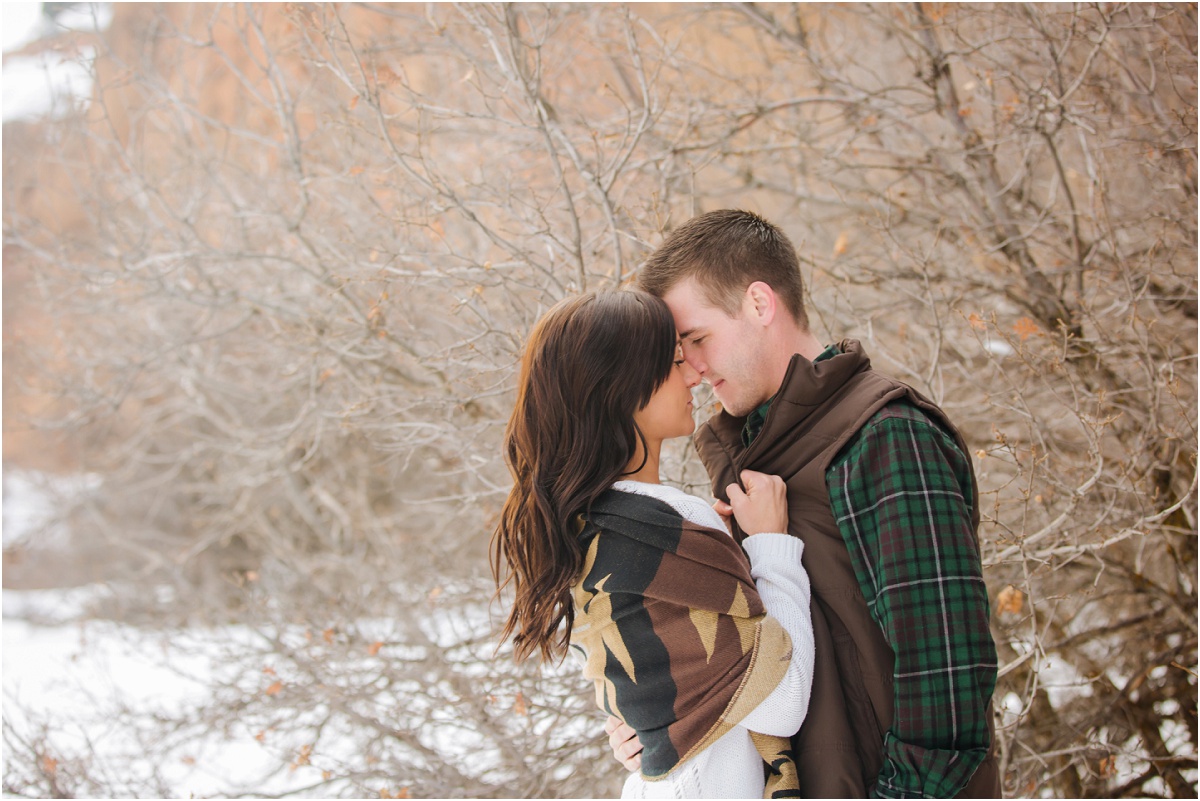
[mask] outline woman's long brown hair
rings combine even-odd
[[[670,311],[661,299],[635,290],[611,290],[584,294],[561,301],[543,316],[531,333],[523,357],[515,407],[505,433],[505,457],[514,480],[491,544],[491,562],[498,593],[511,583],[516,596],[501,635],[502,642],[512,635],[517,662],[539,650],[543,660],[563,657],[567,651],[574,614],[571,590],[582,569],[583,551],[578,539],[578,516],[588,511],[593,501],[624,473],[644,438],[634,422],[633,413],[646,405],[671,372],[677,338]]]

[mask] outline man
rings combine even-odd
[[[749,212],[724,210],[698,216],[677,229],[640,269],[639,287],[662,297],[673,312],[685,359],[711,386],[723,409],[696,432],[696,446],[711,478],[719,512],[729,513],[727,488],[747,469],[780,475],[788,485],[790,533],[806,541],[803,562],[812,580],[816,659],[812,699],[804,724],[793,739],[802,793],[805,797],[1000,797],[1001,785],[994,755],[991,700],[998,671],[977,539],[978,497],[972,465],[961,437],[939,408],[912,389],[873,370],[859,343],[849,340],[825,348],[809,329],[795,247],[777,227]],[[607,725],[616,758],[635,769],[640,745],[631,729],[614,718]]]

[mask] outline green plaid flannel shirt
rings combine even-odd
[[[988,707],[997,676],[997,658],[989,627],[989,603],[970,515],[970,462],[951,437],[912,404],[896,400],[873,415],[830,465],[826,477],[833,511],[870,611],[895,653],[893,724],[885,736],[883,766],[871,795],[879,797],[951,797],[963,788],[985,757],[989,746]],[[753,440],[765,420],[770,401],[749,416],[742,438]],[[829,348],[820,358],[827,358],[837,352]]]

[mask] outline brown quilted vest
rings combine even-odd
[[[894,654],[871,616],[831,509],[825,474],[836,455],[870,417],[891,401],[905,397],[951,433],[964,454],[969,453],[960,435],[941,410],[910,387],[870,369],[870,361],[857,341],[847,340],[838,344],[839,355],[813,363],[798,355],[793,356],[779,393],[771,404],[763,429],[747,449],[740,436],[746,419],[720,412],[703,425],[695,436],[698,452],[712,480],[714,497],[728,501],[725,489],[744,468],[781,476],[787,483],[790,533],[805,540],[803,562],[811,580],[816,659],[811,701],[805,721],[793,741],[803,797],[832,798],[866,797],[882,766],[883,738],[892,723]],[[993,729],[991,750],[959,797],[1000,798],[1001,792]],[[978,527],[978,497],[972,473],[972,523]],[[740,543],[745,535],[734,524],[734,533]]]

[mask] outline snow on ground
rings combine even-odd
[[[276,678],[286,684],[305,680],[288,665],[267,658],[264,666],[273,668],[269,679],[261,667],[245,670],[263,644],[256,631],[237,625],[152,631],[104,620],[79,620],[46,626],[30,623],[24,616],[65,620],[65,613],[95,601],[105,590],[95,587],[66,591],[3,591],[3,716],[22,738],[36,738],[44,725],[51,752],[62,763],[94,755],[95,773],[106,774],[113,797],[143,795],[155,772],[165,781],[168,797],[200,797],[295,793],[299,798],[322,792],[305,790],[320,779],[321,768],[361,763],[363,734],[349,717],[337,716],[325,723],[321,741],[321,764],[281,770],[280,753],[297,753],[309,721],[305,711],[297,708],[292,719],[297,732],[271,731],[267,737],[236,720],[230,725],[209,725],[195,719],[219,687],[255,694]],[[453,700],[459,691],[442,679],[412,696],[402,682],[375,696],[377,706],[430,716],[421,738],[433,752],[457,762],[472,754],[472,772],[482,775],[498,769],[487,734],[472,729],[472,720],[461,716]],[[487,626],[485,603],[474,610],[432,610],[427,633],[436,646],[453,650],[480,635],[480,625]],[[426,659],[425,647],[396,644],[394,621],[368,618],[355,624],[357,638],[391,642],[378,658]],[[374,668],[368,659],[326,664],[326,681],[351,688],[371,678]],[[566,721],[557,738],[588,737],[599,731],[603,720],[598,716]],[[307,636],[303,626],[280,631],[281,639],[299,649]],[[466,666],[465,673],[487,683],[487,660]],[[161,720],[193,720],[175,733]],[[149,765],[146,755],[164,753],[167,757]],[[116,767],[127,765],[129,776],[116,776]],[[567,665],[563,671],[574,675],[575,665]]]
[[[98,757],[119,765],[125,756],[144,753],[143,738],[156,736],[152,727],[141,731],[117,723],[117,710],[131,704],[148,723],[157,715],[176,715],[208,699],[212,683],[224,680],[219,654],[238,633],[230,628],[190,633],[195,640],[211,639],[210,657],[202,647],[183,650],[168,645],[166,633],[147,632],[105,621],[90,621],[44,627],[13,617],[9,610],[59,610],[79,604],[87,592],[4,592],[3,655],[3,718],[22,734],[32,734],[36,722],[50,722],[53,750],[61,761],[86,754],[93,747]],[[179,744],[170,763],[157,765],[176,797],[225,795],[232,787],[251,786],[265,792],[287,792],[312,781],[303,771],[264,784],[261,780],[277,765],[272,754],[248,732],[242,737],[214,731],[208,739]]]
[[[301,797],[322,775],[312,764],[281,770],[281,756],[304,746],[291,731],[264,735],[247,724],[213,725],[198,721],[220,687],[229,695],[261,693],[275,677],[286,683],[296,679],[285,664],[273,664],[279,673],[264,677],[264,665],[254,661],[264,648],[260,634],[242,625],[155,630],[87,617],[88,610],[101,606],[110,589],[100,584],[67,589],[3,591],[0,602],[3,612],[3,718],[21,740],[44,738],[58,762],[89,761],[95,774],[105,774],[112,796],[144,796],[157,776],[166,782],[165,793],[173,797],[295,793]],[[486,601],[443,605],[416,589],[398,584],[391,589],[398,599],[428,608],[421,625],[428,642],[403,645],[394,620],[364,619],[353,623],[354,636],[364,641],[390,643],[379,657],[423,662],[431,646],[452,652],[468,643],[488,638],[493,625]],[[3,535],[5,547],[60,548],[68,544],[55,516],[71,494],[100,491],[96,477],[58,477],[7,470],[4,476]],[[433,722],[420,735],[429,747],[451,760],[486,746],[485,738],[449,706],[424,710]],[[360,761],[363,735],[348,719],[338,718],[324,728],[320,754],[327,765],[349,765]],[[398,686],[375,700],[386,707],[416,713],[418,706],[454,697],[454,687],[429,688],[408,698],[409,688]],[[372,681],[376,666],[360,658],[345,665],[326,664],[330,681],[350,687]],[[460,669],[473,680],[487,681],[492,667],[486,658],[476,663],[464,653]],[[300,625],[277,632],[282,640],[300,650],[312,634]],[[478,598],[472,588],[447,585],[438,594]],[[474,766],[482,772],[495,769],[485,754],[475,753]],[[192,720],[173,734],[163,720]],[[298,731],[305,730],[305,713],[298,709],[293,720]],[[167,754],[152,765],[146,754]],[[578,736],[577,727],[561,732],[562,736]],[[12,759],[6,737],[5,761]]]

